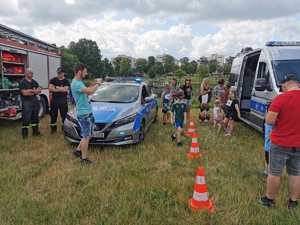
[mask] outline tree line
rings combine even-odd
[[[59,48],[62,54],[62,65],[70,79],[73,75],[73,65],[80,62],[87,66],[90,77],[95,78],[110,76],[121,76],[142,75],[146,74],[151,78],[159,77],[165,75],[175,75],[179,77],[187,75],[199,74],[202,77],[212,73],[229,73],[233,59],[233,57],[226,58],[226,62],[221,65],[215,60],[210,60],[206,57],[202,57],[198,60],[190,60],[187,56],[177,60],[172,56],[168,54],[159,57],[159,59],[153,56],[149,56],[148,58],[140,58],[134,59],[127,56],[118,56],[111,60],[107,58],[102,58],[101,50],[100,49],[95,41],[86,39],[81,39],[77,42],[71,42],[67,47],[63,46]]]

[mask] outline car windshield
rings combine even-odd
[[[98,90],[92,95],[91,100],[91,101],[96,102],[101,102],[120,103],[129,103],[133,102],[137,100],[139,95],[139,87],[134,85],[119,85],[113,84],[107,85],[103,84],[105,85],[100,86]]]
[[[297,78],[299,82],[300,80],[300,59],[297,59],[293,60],[273,60],[272,63],[274,70],[276,78],[277,83],[279,86],[282,82],[282,81],[286,75],[291,74],[295,75]]]

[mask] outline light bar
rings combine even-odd
[[[271,42],[267,42],[265,45],[270,47],[275,46],[300,46],[300,41],[290,41],[286,42],[282,41],[269,41]]]

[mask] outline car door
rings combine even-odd
[[[148,127],[151,120],[151,102],[146,102],[146,98],[150,97],[150,95],[149,91],[146,86],[147,85],[143,85],[142,88],[141,105],[142,103],[142,112],[144,116],[144,118],[146,122],[146,127]]]
[[[149,106],[150,108],[150,121],[153,121],[155,117],[157,112],[155,111],[157,111],[156,104],[156,98],[155,98],[153,93],[152,92],[151,88],[147,85],[146,84],[146,88],[149,94],[149,95],[152,99]]]
[[[252,92],[250,108],[251,108],[250,112],[253,124],[254,123],[262,129],[263,129],[264,125],[265,115],[269,104],[270,104],[273,94],[273,90],[270,73],[269,66],[266,59],[265,59],[264,55],[262,55],[259,61],[258,68],[256,73],[256,77],[254,86]],[[259,79],[265,79],[267,88],[264,90],[257,90],[255,87]]]

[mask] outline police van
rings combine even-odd
[[[234,85],[240,105],[241,113],[241,120],[257,130],[263,132],[265,116],[267,109],[273,98],[281,93],[281,83],[285,76],[289,74],[295,75],[300,82],[300,42],[267,42],[263,48],[239,53],[233,62],[231,70],[231,75],[234,79]]]

